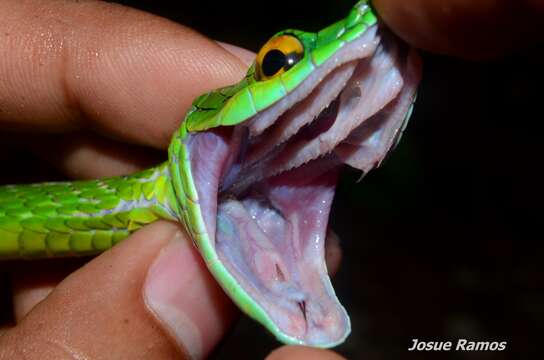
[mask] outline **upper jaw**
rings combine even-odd
[[[350,323],[346,312],[337,299],[329,279],[324,259],[324,243],[328,218],[340,165],[346,163],[365,172],[378,165],[399,138],[414,98],[419,76],[419,63],[414,53],[400,50],[374,26],[361,38],[347,45],[319,68],[296,89],[282,100],[230,131],[218,130],[194,134],[189,142],[191,164],[208,234],[220,264],[237,282],[250,300],[240,307],[257,307],[264,312],[265,325],[278,331],[286,342],[326,347],[341,343],[350,332]]]

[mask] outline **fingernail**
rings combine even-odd
[[[189,244],[178,231],[172,240],[161,250],[149,269],[144,286],[144,300],[147,306],[183,350],[193,359],[200,359],[203,355],[202,333],[188,312],[186,299],[188,289],[195,274],[196,269],[195,262],[195,255]]]

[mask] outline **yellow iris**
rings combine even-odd
[[[263,81],[271,79],[282,74],[293,66],[303,58],[304,54],[304,45],[295,36],[289,35],[280,35],[271,39],[262,47],[257,56],[256,63],[256,80]]]

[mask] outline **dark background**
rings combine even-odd
[[[335,350],[352,359],[446,358],[451,359],[536,359],[544,329],[544,273],[541,264],[544,254],[539,244],[542,239],[543,178],[540,173],[542,162],[542,96],[544,53],[541,46],[494,62],[478,63],[423,53],[425,68],[417,106],[403,141],[385,165],[358,183],[359,174],[347,170],[338,190],[332,215],[332,225],[341,238],[345,256],[342,268],[333,281],[339,297],[351,315],[353,331],[346,343]],[[245,2],[150,1],[120,1],[166,17],[196,29],[210,37],[256,51],[269,36],[281,29],[295,26],[307,30],[316,30],[345,16],[353,1],[326,1],[254,2],[249,8]],[[214,359],[262,358],[279,344],[250,319],[242,318],[234,330],[214,354]],[[408,353],[413,338],[432,341],[465,339],[479,341],[508,341],[507,350],[502,352]],[[1,159],[7,166],[15,164],[15,159]]]

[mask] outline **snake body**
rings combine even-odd
[[[334,346],[344,341],[350,330],[349,318],[332,290],[323,259],[323,240],[328,207],[317,209],[316,200],[330,207],[338,166],[345,163],[366,172],[379,164],[399,139],[411,112],[418,78],[413,54],[382,45],[376,16],[366,1],[359,1],[345,18],[316,33],[288,29],[277,34],[262,48],[247,74],[238,84],[209,92],[196,99],[170,144],[168,162],[136,174],[99,180],[5,186],[0,188],[0,258],[32,258],[96,254],[108,249],[142,227],[159,219],[181,222],[198,248],[212,274],[240,308],[267,328],[282,342],[323,347]],[[327,111],[346,117],[342,125],[331,124]],[[316,243],[308,248],[307,240],[296,240],[306,232]],[[365,98],[372,98],[375,91],[377,100],[358,105]],[[366,112],[357,123],[349,121]],[[274,237],[274,232],[288,235]]]
[[[31,258],[84,255],[95,254],[108,249],[143,226],[161,218],[175,220],[174,197],[166,163],[134,175],[97,180],[6,186],[0,187],[0,253],[3,258]]]

